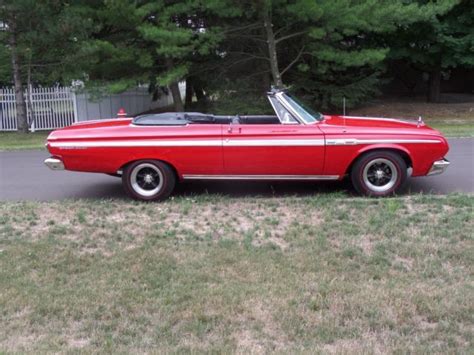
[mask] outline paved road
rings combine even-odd
[[[15,151],[11,152],[0,152],[0,200],[56,200],[68,198],[125,198],[121,185],[121,179],[101,174],[93,174],[62,171],[52,171],[43,165],[43,161],[49,154],[45,151]],[[229,182],[212,182],[208,181],[179,184],[177,191],[178,195],[209,193],[218,193],[232,196],[265,195],[274,195],[278,196],[300,194],[300,195],[311,194],[316,191],[323,193],[338,191],[351,191],[349,182],[280,182],[276,183],[260,182],[247,182],[243,183]],[[443,194],[453,192],[474,192],[474,139],[470,138],[450,139],[451,150],[448,155],[451,165],[444,174],[430,177],[414,178],[409,180],[405,193],[432,193]]]

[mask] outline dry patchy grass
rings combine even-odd
[[[192,198],[183,197],[159,204],[145,204],[119,200],[3,203],[0,207],[0,351],[61,351],[68,350],[122,352],[174,351],[263,352],[275,351],[370,352],[464,352],[472,349],[474,303],[473,282],[473,196],[454,195],[445,197],[421,196],[387,199],[341,198],[337,194],[301,198],[227,198],[203,196]]]

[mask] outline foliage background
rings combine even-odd
[[[0,6],[0,20],[3,25],[0,38],[0,85],[13,85],[11,37],[15,35],[20,64],[19,75],[24,86],[30,72],[33,85],[70,84],[73,79],[83,81],[88,88],[100,88],[113,92],[120,92],[139,83],[147,84],[156,98],[164,90],[170,90],[175,98],[175,110],[192,109],[251,113],[268,109],[261,97],[274,84],[279,82],[275,75],[281,76],[282,83],[296,92],[317,108],[340,107],[343,97],[347,98],[347,105],[351,107],[377,95],[396,73],[389,68],[403,66],[427,76],[426,89],[427,99],[435,102],[440,100],[441,80],[455,69],[471,70],[474,65],[474,0],[468,0],[363,0],[317,0],[189,0],[185,1],[165,0],[78,0],[71,2],[59,0],[4,0]],[[177,81],[186,80],[188,89],[184,103],[177,96]],[[271,42],[275,47],[273,59]]]

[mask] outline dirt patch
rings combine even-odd
[[[271,307],[257,300],[251,300],[245,304],[246,313],[240,321],[242,328],[234,337],[238,345],[238,348],[245,352],[254,353],[265,353],[269,348],[273,351],[282,351],[288,344],[288,340],[284,331],[279,327],[279,323],[273,318],[274,314]],[[261,330],[258,333],[248,328],[257,328]]]
[[[79,349],[84,347],[88,345],[90,341],[89,339],[85,339],[81,338],[79,339],[69,339],[68,342],[69,347],[75,349]]]

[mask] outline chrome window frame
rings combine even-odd
[[[286,93],[282,92],[278,92],[274,94],[274,95],[283,106],[292,113],[293,116],[301,123],[305,125],[313,125],[318,123],[319,121],[315,118],[315,122],[306,122],[302,116],[294,109],[291,103],[287,101],[284,95]]]
[[[301,120],[296,116],[294,115],[293,111],[291,111],[275,96],[277,95],[269,94],[267,97],[277,117],[282,125],[294,125],[301,124]],[[282,118],[280,117],[278,109],[276,108],[272,99],[274,99],[294,118],[295,122],[283,122]]]

